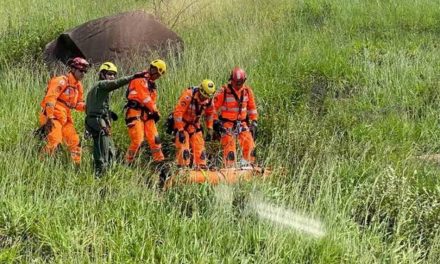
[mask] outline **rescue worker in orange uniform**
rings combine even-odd
[[[254,94],[251,88],[244,84],[247,78],[246,71],[236,66],[231,72],[229,82],[221,87],[220,91],[216,95],[214,100],[215,110],[219,114],[214,123],[214,130],[221,134],[220,142],[223,149],[223,159],[226,167],[232,167],[235,163],[237,158],[236,151],[236,144],[235,139],[237,138],[242,150],[243,155],[242,160],[244,166],[253,165],[255,162],[255,144],[254,139],[256,135],[257,123],[258,116]]]
[[[213,98],[216,91],[215,84],[210,80],[206,79],[198,86],[187,88],[181,95],[175,108],[173,113],[174,121],[174,127],[176,131],[176,137],[175,142],[177,150],[176,157],[176,162],[178,166],[182,167],[190,165],[192,155],[193,159],[193,164],[196,169],[207,169],[206,160],[205,142],[203,136],[203,130],[200,123],[200,119],[203,113],[208,132],[208,136],[212,137],[213,133],[213,123],[214,107],[212,98]]]
[[[47,143],[43,151],[48,154],[53,154],[59,144],[64,140],[70,151],[72,160],[75,164],[79,165],[81,157],[81,149],[79,137],[75,129],[71,113],[73,109],[83,112],[85,109],[85,104],[83,98],[83,87],[81,82],[90,65],[86,60],[80,57],[76,57],[68,61],[70,72],[66,75],[54,77],[49,82],[45,96],[41,103],[42,110],[39,116],[39,122],[47,133]]]
[[[163,75],[166,71],[166,65],[164,61],[159,59],[151,62],[146,74],[144,78],[133,79],[129,84],[127,92],[126,117],[125,119],[131,141],[126,154],[125,159],[128,164],[132,163],[136,154],[137,154],[142,143],[146,139],[152,153],[153,159],[156,163],[160,163],[165,159],[162,151],[160,138],[157,130],[156,123],[161,118],[156,104],[157,96],[157,87],[155,81]]]

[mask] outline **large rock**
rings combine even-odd
[[[174,53],[181,51],[183,48],[183,40],[174,32],[161,23],[154,19],[154,16],[141,11],[135,11],[122,13],[112,16],[105,17],[90,21],[63,33],[57,38],[46,45],[44,52],[44,60],[49,64],[59,61],[65,63],[70,57],[81,56],[93,63],[99,63],[110,60],[124,61],[124,59],[131,58],[135,55],[147,56],[153,52],[158,53],[160,57],[165,57],[170,51]]]

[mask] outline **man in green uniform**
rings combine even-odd
[[[132,80],[138,78],[143,78],[147,72],[146,71],[137,73],[133,75],[122,77],[116,80],[117,68],[112,62],[104,62],[99,69],[99,82],[88,92],[86,103],[86,113],[85,124],[86,130],[93,136],[93,152],[95,175],[98,177],[102,176],[110,166],[115,153],[114,145],[111,139],[111,120],[115,121],[118,116],[109,109],[110,93],[115,90],[122,87],[127,84]]]

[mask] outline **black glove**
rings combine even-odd
[[[205,141],[212,141],[214,137],[214,130],[212,129],[208,129],[206,137],[205,136]]]
[[[222,124],[220,120],[215,120],[213,124],[213,130],[218,133],[221,133],[223,130]]]
[[[44,139],[48,136],[45,133],[44,129],[44,125],[42,126],[41,126],[33,132],[34,136],[35,136],[39,139],[42,140],[46,140]]]
[[[88,140],[92,138],[93,137],[91,132],[86,128],[84,131],[84,139]]]
[[[141,78],[145,78],[147,73],[149,72],[147,71],[140,71],[142,72],[138,72],[133,75],[133,79]]]
[[[109,111],[109,115],[111,120],[116,121],[118,120],[118,116],[115,112],[111,111]]]
[[[111,136],[111,131],[110,127],[106,126],[107,127],[103,127],[102,130],[103,135],[107,136]]]
[[[54,126],[53,119],[49,118],[46,122],[43,129],[44,133],[46,136],[50,133]]]
[[[183,144],[185,141],[185,136],[184,131],[178,131],[176,135],[179,141],[179,142]]]
[[[155,121],[156,124],[160,119],[160,114],[157,112],[153,112],[149,114],[149,117]]]
[[[100,117],[99,122],[101,130],[101,133],[106,136],[110,136],[111,134],[111,130],[109,121],[105,119],[101,118]]]
[[[256,120],[252,121],[251,120],[251,124],[249,128],[251,133],[254,140],[256,140],[257,136],[258,126],[258,124]]]
[[[38,137],[41,140],[45,140],[47,136],[51,131],[54,125],[52,119],[47,119],[46,123],[38,128],[38,129],[34,131],[34,135]]]

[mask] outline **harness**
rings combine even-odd
[[[238,134],[247,130],[241,126],[241,124],[244,120],[246,123],[248,119],[247,114],[245,119],[239,119],[242,110],[244,97],[244,88],[241,92],[240,96],[239,98],[237,94],[233,89],[231,84],[228,84],[227,89],[224,89],[224,100],[226,100],[227,96],[227,90],[229,89],[231,94],[232,94],[236,101],[238,102],[239,106],[236,120],[233,120],[225,118],[221,115],[219,116],[219,120],[223,123],[228,122],[233,123],[233,126],[231,130],[237,133]]]
[[[140,120],[142,116],[147,115],[147,120],[152,119],[151,115],[151,111],[146,107],[145,108],[142,104],[135,100],[132,100],[128,99],[129,91],[131,90],[127,89],[126,92],[127,103],[124,105],[123,109],[126,110],[126,116],[125,121],[126,125],[127,125],[136,120]],[[128,111],[128,109],[132,109],[136,110],[141,111],[141,112],[140,116],[131,117],[129,118],[127,117]],[[148,81],[147,80],[149,92],[150,91],[155,90],[157,87],[155,83]]]
[[[57,102],[59,102],[66,106],[67,108],[71,109],[76,108],[71,106],[70,105],[70,104],[64,100],[60,98],[57,98]],[[65,90],[68,88],[64,89]]]
[[[200,127],[202,126],[197,126],[204,110],[206,107],[212,103],[212,99],[210,98],[207,104],[200,105],[195,98],[195,95],[199,89],[198,87],[191,87],[187,89],[192,89],[192,95],[191,100],[189,106],[194,105],[196,117],[195,117],[194,121],[191,122],[187,120],[183,119],[181,120],[185,123],[184,130],[187,130],[190,125],[194,126],[196,130],[194,133],[190,133],[189,133],[191,137],[195,132],[196,133],[204,130]]]
[[[182,121],[185,123],[184,130],[188,130],[189,126],[191,125],[195,127],[196,131],[193,133],[190,133],[190,138],[194,133],[202,131],[202,130],[201,126],[196,126],[199,122],[200,119],[203,112],[206,107],[207,106],[212,104],[212,99],[210,98],[207,104],[201,105],[195,100],[195,95],[199,88],[195,86],[191,87],[187,88],[192,90],[191,100],[189,106],[194,105],[195,107],[195,112],[196,116],[194,120],[194,121],[191,122],[182,118]],[[171,112],[168,117],[166,122],[167,132],[169,134],[171,134],[177,130],[174,127],[174,119],[173,112]]]

